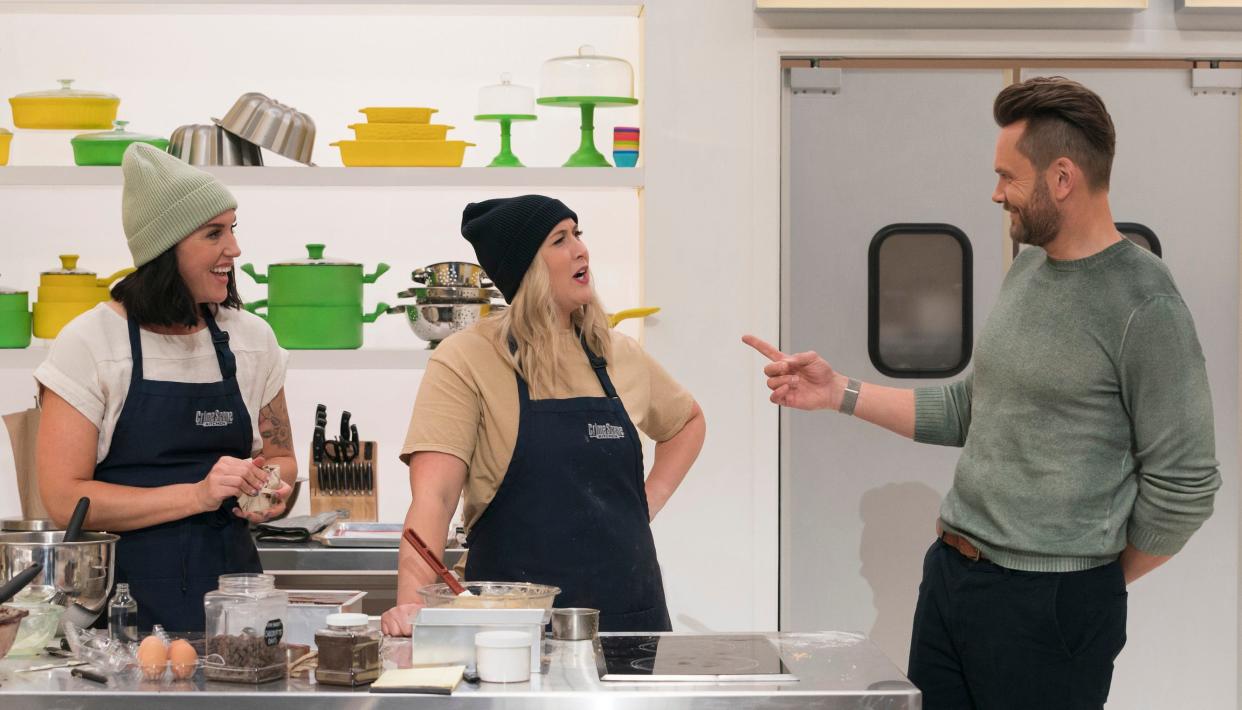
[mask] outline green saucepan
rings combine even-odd
[[[0,348],[24,348],[29,346],[31,339],[31,319],[28,292],[4,287],[0,287]]]
[[[324,244],[306,244],[309,258],[276,263],[270,266],[268,274],[257,274],[252,264],[246,263],[240,268],[258,283],[268,285],[268,301],[272,307],[283,306],[353,306],[360,310],[363,302],[363,284],[372,283],[391,267],[381,261],[372,274],[365,274],[360,263],[324,258]]]
[[[269,305],[268,298],[244,305],[247,310],[266,319],[272,327],[279,344],[286,349],[357,349],[363,345],[363,324],[373,322],[390,307],[380,302],[372,313],[364,314],[360,306],[285,306]],[[264,309],[267,313],[260,313],[259,309]]]

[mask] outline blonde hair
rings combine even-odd
[[[563,352],[559,316],[552,292],[550,275],[542,257],[537,253],[529,267],[509,308],[498,316],[500,345],[515,370],[528,384],[533,399],[551,397],[561,371],[562,358],[575,354]],[[592,300],[571,312],[571,325],[581,334],[592,352],[606,359],[610,354],[610,328],[607,316],[592,286]],[[510,348],[509,341],[517,343],[516,352]]]

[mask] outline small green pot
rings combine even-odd
[[[341,260],[328,259],[323,256],[325,246],[321,244],[306,244],[310,258],[271,264],[268,274],[258,274],[251,263],[242,265],[241,270],[251,276],[258,284],[268,284],[268,302],[273,307],[298,306],[350,306],[360,313],[363,301],[363,285],[372,283],[391,267],[381,261],[372,274],[364,274],[362,264]]]
[[[31,341],[31,315],[29,311],[5,310],[0,310],[0,348],[8,349],[13,348],[25,348],[29,346]]]
[[[80,166],[121,166],[125,150],[133,143],[147,143],[166,151],[170,142],[164,138],[125,131],[126,121],[114,121],[115,130],[97,133],[81,134],[71,140],[76,164]]]
[[[266,299],[244,305],[247,310],[266,319],[274,331],[279,344],[285,349],[357,349],[363,345],[363,324],[373,322],[390,307],[380,302],[372,313],[364,314],[360,306],[270,306]],[[261,314],[260,309],[267,310]]]

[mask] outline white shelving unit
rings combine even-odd
[[[372,188],[377,187],[467,187],[593,189],[634,189],[643,187],[645,171],[641,168],[370,168],[323,167],[266,167],[216,167],[204,168],[231,186]],[[16,187],[119,186],[123,183],[120,167],[44,166],[0,166],[0,186]]]
[[[289,368],[299,370],[410,370],[425,369],[433,351],[412,336],[410,349],[307,350],[290,350]],[[43,341],[37,341],[26,349],[0,349],[0,370],[33,370],[47,357],[48,347]]]
[[[177,13],[200,11],[221,12],[230,14],[296,12],[301,13],[339,10],[351,14],[364,14],[368,12],[392,12],[400,10],[429,14],[452,15],[482,14],[635,17],[641,14],[644,0],[363,0],[356,2],[345,0],[256,0],[249,2],[235,0],[0,0],[0,13],[34,13],[43,14],[59,12],[156,13],[162,12]]]

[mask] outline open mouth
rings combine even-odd
[[[232,265],[227,266],[220,266],[212,268],[211,272],[218,281],[222,283],[227,283],[228,277],[232,270]]]
[[[577,282],[584,285],[588,284],[590,279],[588,267],[584,266],[573,275],[573,279]]]

